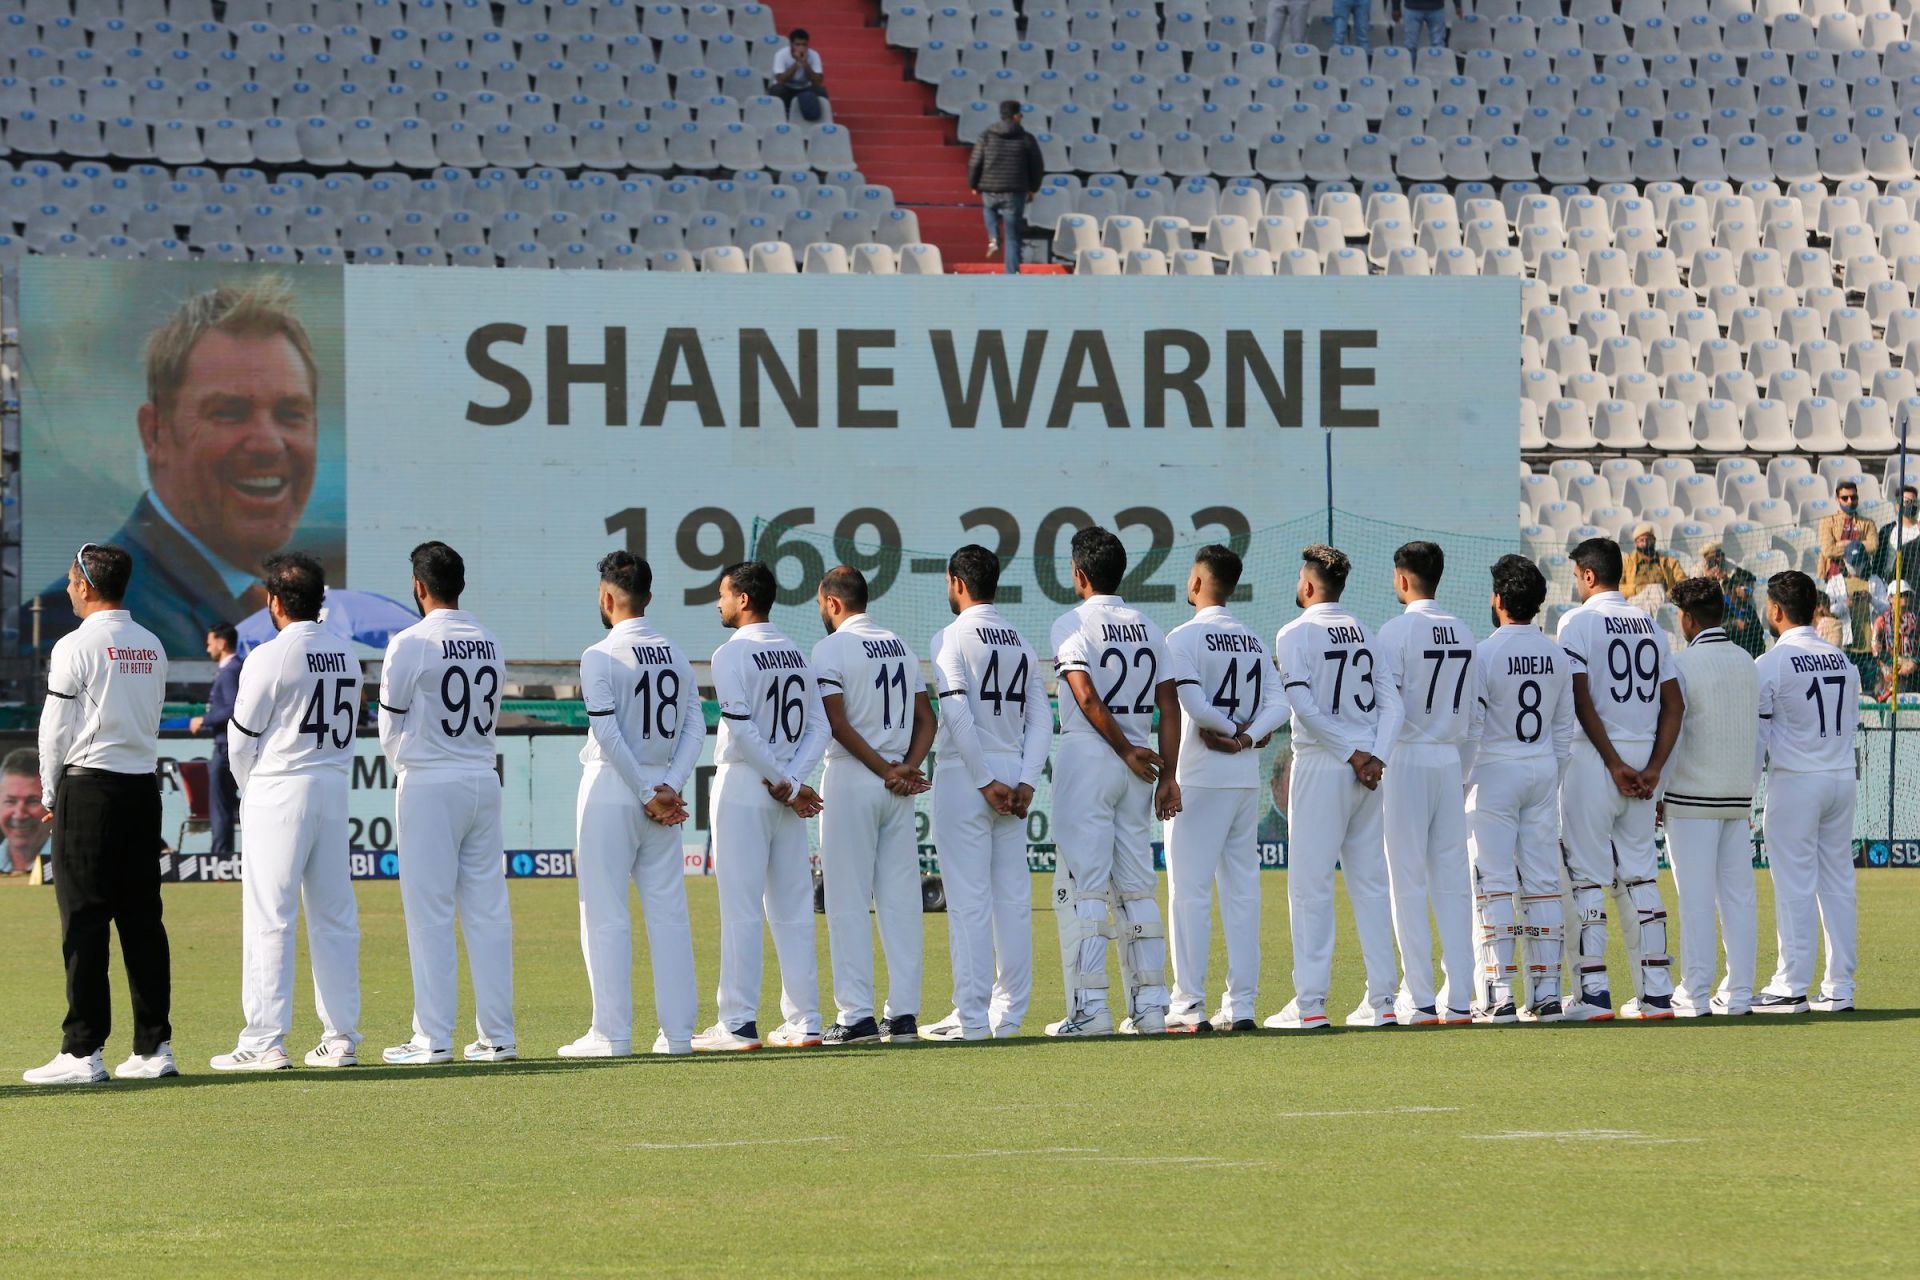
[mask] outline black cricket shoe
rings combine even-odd
[[[821,1040],[822,1046],[831,1047],[880,1042],[881,1038],[880,1030],[874,1018],[866,1016],[851,1026],[837,1023],[827,1029]]]
[[[1805,996],[1787,996],[1768,994],[1762,994],[1752,1003],[1752,1012],[1756,1014],[1782,1015],[1803,1014],[1809,1012],[1809,1004]]]
[[[917,1016],[910,1014],[883,1019],[880,1038],[883,1042],[892,1043],[914,1042],[918,1040]]]

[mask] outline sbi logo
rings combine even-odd
[[[523,877],[532,875],[534,868],[534,861],[531,854],[522,852],[512,855],[510,861],[511,870],[514,875]]]
[[[1887,867],[1890,862],[1890,846],[1884,841],[1873,841],[1868,844],[1866,852],[1866,862],[1869,867]]]
[[[399,860],[396,852],[389,851],[381,854],[379,860],[379,870],[382,877],[397,877],[399,866]]]

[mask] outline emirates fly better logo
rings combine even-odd
[[[157,650],[144,648],[136,649],[108,647],[106,651],[109,661],[115,664],[119,672],[125,674],[151,674],[160,655]]]

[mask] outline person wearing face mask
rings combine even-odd
[[[1920,692],[1920,616],[1915,613],[1915,594],[1911,585],[1903,579],[1892,584],[1891,593],[1899,597],[1897,615],[1893,609],[1880,615],[1873,624],[1872,652],[1879,667],[1879,684],[1875,686],[1881,695]]]
[[[1724,618],[1720,625],[1732,642],[1756,656],[1765,650],[1765,631],[1755,598],[1756,578],[1752,573],[1727,559],[1723,545],[1716,541],[1702,547],[1702,557],[1694,576],[1708,578],[1720,585],[1724,598]]]
[[[1863,546],[1870,562],[1878,554],[1880,543],[1879,530],[1860,514],[1859,488],[1856,480],[1848,479],[1840,482],[1834,491],[1839,510],[1821,520],[1819,527],[1820,553],[1816,578],[1824,581],[1840,574],[1845,567],[1843,558],[1850,544],[1857,542]]]
[[[1900,579],[1920,593],[1920,492],[1909,482],[1901,487],[1898,516],[1879,529],[1878,574],[1890,583]]]
[[[1658,546],[1658,531],[1650,523],[1641,523],[1634,530],[1633,551],[1625,557],[1620,590],[1628,600],[1651,612],[1665,602],[1667,593],[1687,575],[1676,557],[1662,553]]]

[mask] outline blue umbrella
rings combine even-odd
[[[383,650],[393,635],[419,621],[421,617],[415,608],[376,593],[343,589],[328,589],[325,594],[319,623],[330,635]],[[263,608],[237,623],[240,653],[244,655],[253,648],[273,638],[276,633],[268,611]]]

